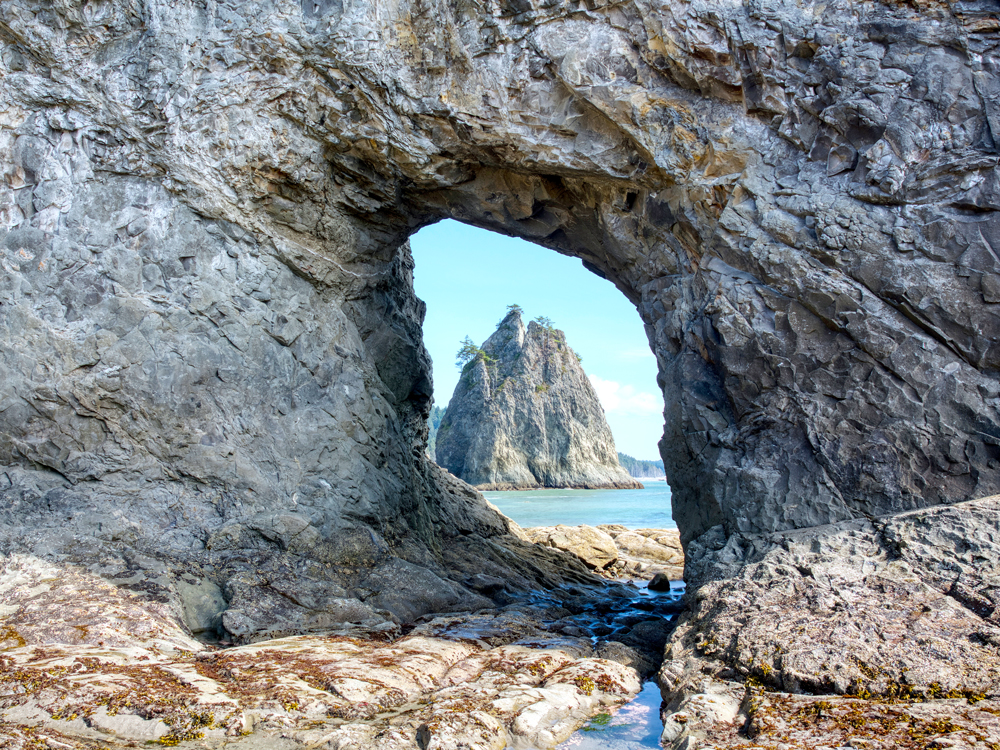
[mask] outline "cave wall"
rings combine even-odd
[[[444,216],[515,235],[580,258],[635,303],[657,357],[666,407],[663,452],[685,541],[720,525],[725,534],[769,532],[959,500],[1000,491],[997,166],[997,2],[723,2],[559,0],[365,2],[350,0],[6,0],[0,7],[0,289],[0,463],[4,464],[3,547],[85,558],[127,548],[197,561],[227,585],[232,613],[259,581],[245,571],[268,566],[270,578],[336,579],[377,608],[382,577],[364,586],[364,571],[404,560],[446,578],[478,555],[510,564],[510,547],[477,545],[476,540],[508,538],[506,523],[425,461],[423,445],[431,385],[406,237]]]

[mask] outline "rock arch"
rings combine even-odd
[[[502,566],[532,554],[507,534],[507,526],[421,459],[430,372],[420,341],[421,303],[413,296],[406,237],[443,216],[520,236],[577,257],[615,284],[639,309],[660,367],[667,422],[664,449],[680,526],[693,551],[721,547],[730,534],[753,535],[961,500],[1000,490],[997,326],[996,51],[987,10],[967,4],[760,1],[716,6],[655,0],[523,0],[392,2],[324,0],[46,2],[11,0],[0,7],[2,289],[0,460],[6,468],[5,548],[93,557],[125,548],[194,561],[229,587],[230,604],[258,585],[247,570],[274,558],[272,576],[324,581],[331,566],[349,568],[375,593],[408,565],[446,575],[485,555]],[[520,567],[526,582],[539,575],[537,561]],[[371,607],[404,606],[372,594]],[[436,607],[457,594],[443,583]]]

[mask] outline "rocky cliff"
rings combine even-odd
[[[643,487],[619,465],[613,437],[605,419],[601,403],[562,331],[533,321],[525,328],[519,311],[513,310],[504,318],[476,355],[465,365],[439,428],[437,440],[437,462],[456,476],[481,490],[533,489],[541,487],[626,489]]]
[[[620,465],[634,477],[639,479],[643,478],[666,479],[662,460],[656,461],[648,461],[635,459],[634,457],[619,452],[618,457]]]
[[[666,406],[665,462],[685,543],[711,531],[754,535],[968,499],[1000,490],[997,145],[995,2],[909,3],[785,0],[716,6],[682,2],[491,2],[479,8],[448,0],[417,4],[323,0],[45,2],[9,0],[0,6],[0,224],[3,234],[0,423],[6,538],[53,552],[67,528],[96,543],[234,557],[348,535],[361,563],[400,548],[415,564],[447,567],[441,534],[504,536],[503,522],[442,482],[424,456],[431,367],[420,341],[421,303],[413,296],[407,236],[424,224],[449,216],[576,255],[635,303],[657,356]],[[271,531],[289,513],[306,535]]]

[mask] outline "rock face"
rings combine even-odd
[[[934,698],[924,676],[941,667],[953,696],[995,679],[995,555],[963,559],[986,519],[975,504],[904,514],[1000,492],[1000,210],[1000,33],[996,0],[686,2],[682,0],[397,0],[2,0],[0,17],[0,550],[11,564],[30,552],[67,574],[77,569],[160,606],[149,622],[188,613],[190,630],[215,620],[241,641],[314,628],[391,627],[418,611],[465,606],[501,581],[515,589],[589,580],[584,566],[519,538],[508,523],[425,458],[431,367],[419,337],[423,306],[413,295],[408,235],[445,216],[514,235],[581,259],[635,303],[659,366],[667,429],[661,446],[691,577],[694,622],[729,638],[732,618],[747,617],[745,650],[685,628],[670,648],[699,675],[731,679],[753,707],[740,680],[765,663],[786,691],[816,678],[832,692],[868,673],[850,659],[869,627],[891,639],[913,632],[941,649],[915,687]],[[806,632],[822,662],[805,652],[775,657],[771,633],[790,602],[800,602],[830,627]],[[880,646],[871,648],[873,684],[894,664]],[[935,541],[918,519],[946,520],[954,537]],[[885,613],[887,592],[915,606]],[[831,568],[812,549],[839,551]],[[852,631],[831,632],[849,610]]]
[[[532,321],[525,330],[519,311],[511,311],[464,369],[438,430],[436,454],[438,463],[458,477],[482,490],[531,489],[541,487],[584,488],[642,488],[619,464],[614,442],[599,399],[562,331]]]
[[[413,297],[406,237],[426,224],[447,216],[528,239],[576,257],[617,286],[637,307],[657,357],[666,405],[665,462],[685,542],[721,525],[724,534],[778,531],[968,499],[999,491],[997,197],[996,2],[913,3],[788,0],[717,5],[641,0],[392,3],[328,0],[42,2],[5,0],[0,8],[0,244],[3,248],[0,413],[5,548],[85,549],[90,544],[166,550],[185,560],[209,550],[228,558],[290,551],[261,531],[279,511],[299,514],[323,544],[342,535],[352,564],[367,565],[388,550],[447,575],[451,539],[504,537],[503,522],[453,495],[423,456],[431,368],[420,342],[421,303]]]
[[[626,454],[619,452],[618,455],[620,465],[624,468],[634,477],[638,479],[646,478],[661,479],[665,479],[665,473],[663,468],[662,461],[652,461],[638,460]]]
[[[688,572],[703,580],[716,579],[696,589],[668,647],[659,680],[667,704],[664,740],[669,748],[686,748],[701,741],[718,748],[744,747],[748,737],[763,747],[779,747],[794,737],[813,747],[841,747],[845,738],[872,748],[918,747],[913,738],[947,735],[942,747],[988,747],[1000,740],[1000,660],[997,656],[1000,633],[1000,497],[991,497],[957,505],[762,537],[725,537],[718,533],[713,551],[695,551],[701,561],[712,560],[711,566],[694,564]],[[702,711],[707,702],[719,710]]]

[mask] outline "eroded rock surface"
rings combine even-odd
[[[669,581],[681,581],[684,577],[684,552],[680,539],[680,532],[675,529],[636,529],[632,530],[620,525],[599,525],[597,528],[611,536],[618,550],[618,560],[611,570],[615,575],[636,577],[642,579],[652,579],[659,575]]]
[[[571,554],[583,561],[588,567],[611,576],[651,579],[660,574],[670,580],[681,581],[684,574],[684,554],[677,530],[663,529],[641,529],[631,530],[621,525],[581,526],[558,525],[553,527],[533,527],[523,529],[525,536],[533,542]]]
[[[712,658],[739,676],[767,663],[785,683],[850,685],[864,672],[839,645],[876,624],[891,638],[916,633],[943,647],[940,669],[955,690],[991,679],[994,584],[957,565],[954,541],[894,547],[895,526],[866,519],[1000,492],[998,205],[998,34],[996,0],[684,2],[680,0],[553,1],[187,0],[3,0],[0,17],[0,553],[36,556],[126,584],[202,627],[220,614],[225,636],[246,641],[377,618],[388,625],[484,591],[492,598],[590,580],[585,567],[527,542],[465,487],[431,466],[424,453],[431,384],[406,238],[419,227],[447,216],[515,235],[582,259],[636,304],[656,356],[666,405],[663,454],[694,585],[695,618],[726,636],[742,616],[754,641],[708,643]],[[786,663],[766,648],[793,600],[812,606],[831,630],[804,628],[826,663],[801,650]],[[819,548],[852,548],[840,572],[775,532],[842,524]],[[874,607],[891,597],[940,614],[946,638],[935,640],[932,619]],[[860,652],[896,680],[891,648],[877,643]],[[698,633],[686,629],[677,642],[677,658],[697,651]],[[832,577],[845,595],[844,618],[822,587]],[[731,608],[719,576],[733,576]],[[904,654],[918,673],[926,654]]]
[[[552,527],[536,527],[525,529],[526,535],[535,543],[561,550],[580,558],[589,568],[603,570],[618,560],[618,549],[613,538],[605,532],[590,526],[572,526],[559,525]]]
[[[437,433],[436,462],[458,477],[482,490],[520,490],[547,487],[590,489],[630,489],[643,487],[619,465],[617,450],[598,397],[562,331],[532,320],[525,329],[519,310],[509,311],[476,355],[466,364]]]
[[[707,555],[717,568],[699,573],[714,580],[695,589],[668,647],[660,678],[667,705],[666,737],[673,747],[739,747],[749,739],[765,747],[778,747],[782,741],[838,748],[849,735],[869,748],[926,747],[931,738],[945,734],[954,747],[988,747],[999,738],[994,714],[1000,711],[1000,623],[996,620],[1000,574],[1000,498],[991,497],[958,505],[787,533],[769,538],[730,537]]]
[[[183,623],[147,590],[125,590],[108,583],[104,577],[25,555],[9,561],[0,577],[0,746],[14,750],[133,747],[142,742],[199,747],[394,750],[526,747],[551,748],[595,713],[621,703],[637,693],[642,679],[656,670],[678,601],[619,585],[604,586],[600,595],[573,588],[556,597],[470,614],[427,616],[405,628],[374,626],[364,619],[321,634],[272,639],[221,650],[190,637]]]
[[[104,747],[125,747],[132,741],[151,740],[173,745],[199,739],[198,747],[261,747],[270,739],[289,738],[295,747],[359,748],[475,748],[501,750],[513,742],[543,748],[553,747],[600,707],[619,704],[640,690],[637,672],[616,662],[594,658],[589,641],[548,637],[517,621],[503,623],[507,642],[488,645],[448,637],[446,621],[434,621],[402,639],[389,643],[354,638],[302,636],[221,651],[167,656],[156,650],[56,646],[45,649],[12,649],[3,654],[1,738],[11,750],[30,747],[19,735],[52,737],[70,747],[88,747],[88,740],[104,742]],[[233,739],[254,732],[253,740]]]

